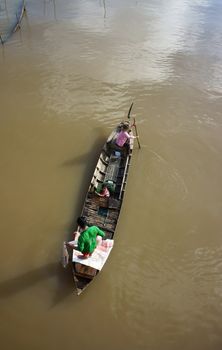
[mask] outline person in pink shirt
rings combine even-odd
[[[123,123],[121,130],[118,134],[115,142],[118,147],[123,148],[124,146],[128,147],[129,143],[129,141],[131,138],[134,139],[137,137],[132,135],[128,133],[129,129],[129,123]]]
[[[126,122],[121,122],[119,126],[119,130],[117,136],[109,142],[107,144],[108,148],[110,152],[117,151],[121,153],[123,157],[126,157],[129,152],[130,142],[129,144],[130,139],[134,139],[138,137],[137,136],[133,136],[130,132],[130,127],[135,125],[130,125],[129,121],[124,121]]]

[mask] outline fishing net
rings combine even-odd
[[[0,40],[2,44],[18,29],[20,21],[21,21],[23,14],[25,6],[25,1],[23,0],[0,0]]]

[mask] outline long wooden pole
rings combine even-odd
[[[134,125],[136,135],[137,137],[137,141],[139,148],[140,149],[141,149],[140,140],[139,142],[139,137],[137,129],[136,122],[135,118],[133,118],[134,122],[133,127]]]
[[[130,114],[133,106],[133,102],[132,102],[128,112],[127,118],[130,119]]]
[[[141,148],[140,141],[139,142],[139,137],[137,129],[136,122],[135,118],[133,118],[134,122],[133,125],[135,129],[135,131],[137,138],[138,147]],[[130,114],[133,106],[133,102],[132,102],[129,109],[127,118],[130,119]]]

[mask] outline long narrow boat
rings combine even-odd
[[[80,252],[74,249],[72,256],[72,268],[76,291],[79,296],[82,292],[98,274],[101,270],[108,257],[113,245],[115,231],[120,213],[125,191],[131,160],[133,148],[133,139],[130,139],[128,150],[126,154],[123,154],[114,148],[112,146],[118,133],[121,129],[121,122],[111,134],[105,143],[102,149],[93,175],[91,180],[82,210],[81,216],[85,216],[88,225],[95,225],[105,232],[105,238],[102,242],[103,244],[99,245],[93,253],[91,258],[85,259],[80,259]],[[98,195],[99,188],[103,188],[104,184],[110,188],[110,197],[103,197]]]

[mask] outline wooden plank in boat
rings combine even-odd
[[[79,263],[75,263],[74,265],[75,269],[75,273],[76,275],[91,279],[98,273],[98,270],[93,268]]]
[[[121,201],[117,199],[110,197],[108,201],[108,207],[111,209],[115,209],[119,210],[121,205]]]
[[[113,181],[115,182],[117,178],[119,170],[120,162],[121,162],[121,158],[122,157],[113,155],[110,157],[110,161],[108,166],[106,170],[106,174],[104,180],[105,181]]]

